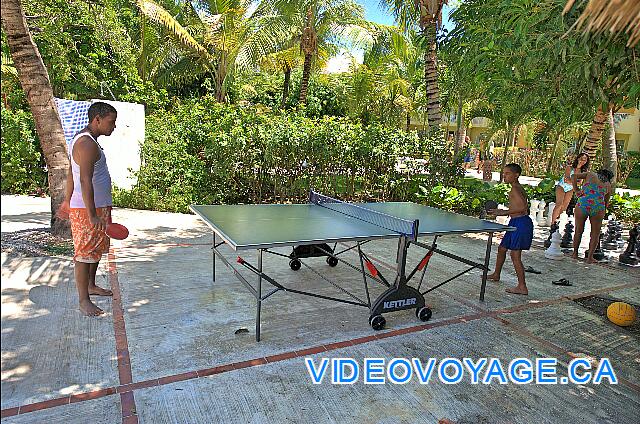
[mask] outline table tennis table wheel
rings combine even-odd
[[[330,256],[328,258],[327,256],[326,262],[327,262],[329,266],[334,267],[338,264],[338,259],[334,257]]]
[[[383,329],[386,323],[386,319],[381,315],[373,315],[369,317],[369,322],[372,328],[377,331]]]
[[[416,310],[416,316],[422,321],[427,321],[431,318],[432,314],[432,313],[431,309],[425,306],[424,307],[418,308]]]
[[[290,268],[295,271],[299,270],[301,267],[301,262],[297,259],[292,259],[289,263]]]

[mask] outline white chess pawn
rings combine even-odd
[[[553,209],[554,211],[555,206],[555,202],[551,202],[548,207],[547,214],[547,226],[551,226],[553,224],[552,219]]]
[[[546,203],[543,198],[539,203],[537,212],[537,216],[536,220],[539,226],[545,226],[546,222],[546,218],[544,216],[544,212],[546,204]]]
[[[566,212],[562,212],[559,218],[559,226],[560,230],[564,232],[564,230],[569,219],[569,218]]]
[[[549,248],[545,250],[544,256],[548,259],[556,260],[560,260],[564,258],[564,254],[562,252],[560,247],[561,239],[560,233],[561,232],[557,231],[553,233],[551,240],[551,244]]]
[[[530,213],[529,215],[535,227],[537,224],[537,213],[538,209],[539,201],[533,198],[530,202]]]

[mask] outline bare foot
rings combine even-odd
[[[571,256],[572,259],[579,260],[579,258],[577,253],[573,253]]]
[[[90,301],[81,301],[80,304],[80,309],[83,314],[87,316],[98,316],[104,314],[104,311]]]
[[[98,286],[91,286],[87,289],[90,295],[107,296],[112,296],[113,294],[111,290],[105,289]]]
[[[588,258],[586,262],[588,264],[596,263],[597,262],[596,260],[592,258]]]
[[[494,281],[500,281],[500,276],[494,273],[487,276],[487,280]]]
[[[528,291],[526,287],[524,288],[519,287],[521,286],[518,286],[514,287],[505,289],[506,292],[512,294],[524,295],[528,295]]]

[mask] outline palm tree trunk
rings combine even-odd
[[[215,97],[217,102],[224,103],[226,96],[225,88],[224,83],[226,77],[227,69],[227,62],[226,64],[227,57],[225,52],[222,52],[220,58],[218,68],[215,78]]]
[[[464,144],[466,136],[466,125],[463,114],[462,116],[463,102],[462,95],[460,95],[458,104],[457,117],[457,138],[455,148],[455,157],[457,157],[460,149]],[[470,146],[466,146],[467,148]]]
[[[283,91],[281,104],[281,108],[284,109],[286,104],[290,87],[290,85],[291,69],[289,65],[285,65],[284,70],[284,78]]]
[[[307,104],[307,93],[308,85],[310,77],[312,56],[311,54],[305,54],[305,58],[304,62],[302,78],[299,97],[299,104]]]
[[[512,133],[511,128],[507,123],[507,128],[505,133],[503,147],[504,145],[504,147],[501,164],[501,169],[503,169],[506,164],[506,159],[508,151],[508,146],[510,141],[512,141],[508,138],[513,135],[513,131]],[[500,175],[500,182],[503,182],[503,173],[501,170]]]
[[[587,154],[592,162],[595,157],[596,152],[600,143],[602,135],[607,119],[607,115],[600,107],[594,116],[589,132],[589,133],[583,147],[583,152]]]
[[[423,28],[423,33],[430,46],[425,53],[425,77],[427,101],[427,114],[430,132],[436,131],[439,127],[441,122],[441,115],[439,93],[437,70],[436,41],[436,20],[430,19],[431,22]]]
[[[69,163],[63,129],[55,106],[52,87],[40,53],[32,38],[28,28],[20,0],[2,0],[1,4],[2,12],[1,16],[2,26],[7,38],[7,42],[22,88],[26,95],[35,123],[37,133],[47,166],[48,172],[49,193],[51,197],[51,230],[53,234],[65,236],[70,234],[69,223],[56,217],[56,213],[64,198],[67,172],[69,167]]]
[[[617,169],[618,165],[617,156],[617,150],[613,115],[613,111],[610,107],[608,115],[608,125],[607,140],[603,144],[603,151],[604,167],[614,173],[612,183],[614,186],[617,179]]]
[[[548,174],[551,172],[555,155],[557,148],[558,141],[560,140],[560,133],[558,133],[557,136],[554,141],[552,147],[549,157],[547,165],[546,172]]]

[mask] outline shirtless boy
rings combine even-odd
[[[533,223],[527,213],[528,205],[526,195],[522,186],[518,180],[522,170],[518,164],[513,163],[505,166],[503,173],[503,178],[505,182],[511,184],[511,189],[509,195],[509,204],[507,210],[492,209],[487,212],[491,215],[498,216],[510,216],[509,226],[516,227],[515,231],[505,233],[500,245],[498,251],[494,273],[488,276],[487,278],[494,281],[499,281],[501,271],[505,261],[507,251],[510,251],[511,259],[515,269],[518,280],[518,286],[507,288],[506,292],[513,294],[527,295],[528,291],[525,280],[525,272],[521,256],[523,250],[529,250],[531,246],[533,237]]]

